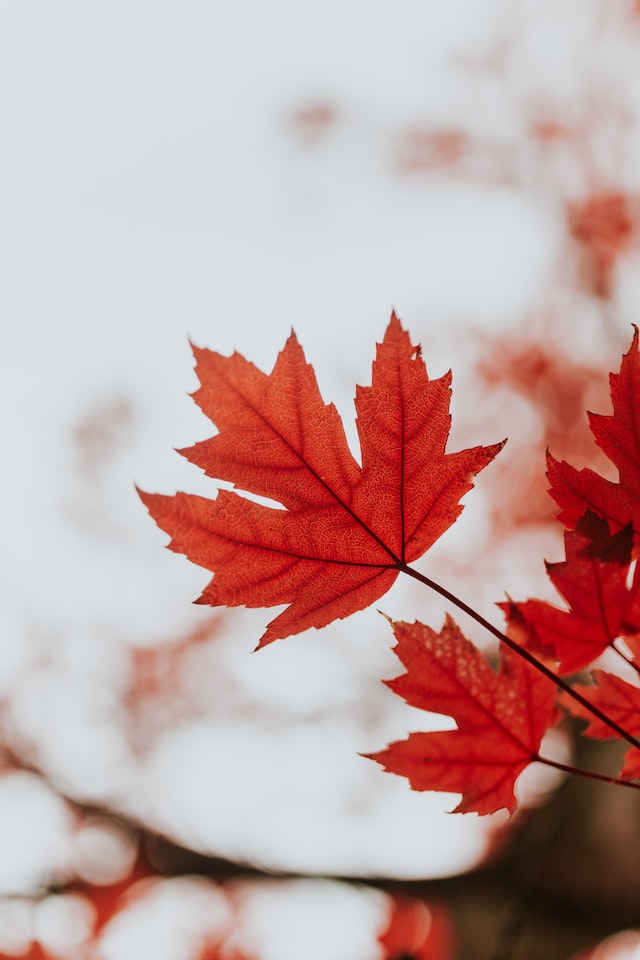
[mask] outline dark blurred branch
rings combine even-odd
[[[114,806],[86,803],[68,795],[39,767],[7,749],[5,755],[12,766],[38,774],[82,818],[105,818],[137,839],[140,862],[151,875],[170,877],[194,875],[220,882],[319,879],[373,887],[392,894],[442,902],[452,911],[461,943],[460,960],[562,960],[622,928],[640,925],[640,805],[636,794],[612,790],[607,784],[570,777],[543,808],[519,815],[510,831],[505,846],[491,861],[464,875],[436,879],[404,880],[386,876],[361,876],[276,870],[255,863],[236,861],[190,848]],[[589,755],[578,758],[597,765],[609,751],[596,744],[581,740],[579,752]],[[72,878],[50,889],[56,893],[78,886]]]

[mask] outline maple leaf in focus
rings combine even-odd
[[[552,583],[568,603],[570,610],[562,610],[545,601],[533,599],[513,604],[500,604],[512,621],[514,607],[529,627],[533,628],[541,646],[552,649],[562,674],[578,672],[593,661],[620,636],[637,634],[640,630],[640,576],[637,567],[630,588],[627,583],[631,562],[632,531],[628,526],[616,534],[611,534],[606,521],[589,511],[577,522],[575,531],[565,531],[566,562],[546,563],[547,572]]]
[[[572,687],[634,737],[640,738],[640,687],[631,684],[616,675],[600,669],[596,669],[591,672],[595,685],[577,684]],[[562,693],[559,701],[572,715],[590,721],[582,734],[597,739],[620,738],[618,734],[581,704]],[[640,750],[632,746],[626,753],[623,766],[619,776],[627,780],[640,779]]]
[[[452,717],[458,726],[455,730],[411,733],[406,741],[398,741],[370,757],[383,765],[387,771],[408,777],[412,789],[462,793],[462,798],[454,812],[492,813],[503,807],[511,813],[516,807],[515,780],[528,764],[540,759],[538,749],[543,735],[557,718],[554,685],[506,646],[501,646],[500,669],[497,673],[448,616],[440,633],[418,622],[411,624],[399,622],[393,625],[397,643],[393,650],[407,669],[406,673],[385,683],[411,706]]]
[[[179,493],[174,496],[139,493],[155,522],[172,537],[168,547],[215,574],[197,602],[214,605],[258,607],[289,604],[264,633],[260,646],[311,627],[320,627],[367,607],[390,588],[400,571],[420,556],[452,525],[461,512],[460,498],[472,488],[472,478],[494,458],[503,444],[444,453],[449,430],[450,374],[430,381],[423,361],[393,312],[372,368],[372,386],[356,388],[356,407],[362,466],[351,455],[336,407],[323,403],[314,372],[292,332],[269,376],[235,352],[229,359],[206,349],[194,348],[200,384],[193,398],[220,431],[213,437],[180,452],[209,475],[281,504],[284,510],[257,503],[231,491],[219,491],[215,500]]]
[[[564,461],[558,461],[548,454],[548,477],[551,484],[550,493],[561,508],[559,518],[569,527],[574,527],[587,509],[606,519],[612,532],[616,533],[631,523],[635,532],[640,531],[640,372],[640,360],[638,348],[638,330],[637,326],[628,352],[623,356],[619,374],[610,374],[610,383],[613,415],[588,414],[590,427],[598,445],[619,471],[619,483],[605,479],[593,470],[586,468],[578,470]]]

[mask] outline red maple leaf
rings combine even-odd
[[[535,599],[521,603],[500,605],[513,620],[513,606],[535,634],[542,647],[551,648],[563,674],[578,672],[597,658],[615,639],[628,633],[634,635],[640,631],[640,577],[637,568],[630,588],[627,584],[631,561],[632,530],[628,527],[615,534],[611,534],[606,521],[588,511],[577,523],[575,531],[565,531],[566,562],[545,564],[553,585],[569,604],[570,610],[562,610],[547,602]],[[531,642],[524,644],[532,649]]]
[[[491,813],[503,807],[512,812],[516,805],[514,787],[516,779],[528,764],[541,759],[538,750],[543,734],[556,721],[555,686],[507,647],[502,645],[499,672],[495,672],[481,653],[466,638],[448,616],[440,633],[420,623],[394,623],[394,631],[397,641],[394,651],[407,669],[406,673],[386,684],[412,706],[453,717],[457,730],[411,733],[407,740],[392,743],[384,750],[369,756],[383,765],[386,770],[407,777],[413,789],[461,793],[462,799],[454,812]]]
[[[401,570],[423,554],[454,522],[462,510],[459,499],[472,488],[472,478],[494,458],[503,444],[444,453],[449,430],[450,374],[432,381],[394,312],[372,367],[372,387],[357,387],[356,404],[362,467],[349,450],[341,420],[333,404],[324,405],[313,370],[292,332],[269,376],[235,352],[229,359],[207,350],[194,348],[201,387],[193,397],[220,432],[212,438],[180,452],[209,475],[281,504],[285,509],[270,507],[223,489],[215,500],[179,493],[173,496],[140,493],[156,523],[171,536],[170,548],[215,574],[197,602],[213,605],[256,607],[289,604],[264,633],[260,645],[349,615],[368,606],[388,590]]]
[[[605,670],[593,670],[592,674],[595,686],[584,684],[575,684],[573,688],[634,737],[640,737],[640,688]],[[619,734],[608,725],[595,716],[584,706],[563,693],[560,697],[560,703],[575,717],[580,717],[590,722],[583,732],[585,736],[600,740],[619,739]],[[635,746],[625,753],[624,763],[619,775],[624,780],[640,780],[640,750]]]
[[[610,381],[613,415],[589,414],[590,427],[598,445],[617,468],[619,473],[619,483],[605,479],[590,468],[578,470],[564,461],[558,461],[548,455],[548,477],[551,484],[550,493],[561,508],[560,518],[569,528],[574,526],[587,509],[607,519],[611,532],[617,532],[632,523],[634,531],[640,531],[640,419],[638,413],[640,409],[640,357],[638,347],[638,329],[636,326],[630,350],[623,356],[619,374],[610,374]]]

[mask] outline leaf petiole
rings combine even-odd
[[[632,788],[635,789],[640,789],[640,783],[603,774],[555,761],[538,755],[532,762],[537,762],[569,774],[577,775],[604,782]]]
[[[406,564],[399,564],[398,569],[438,593],[459,608],[495,637],[502,642],[571,697],[635,748],[640,749],[640,741],[634,737],[576,690],[565,680],[539,660],[529,651],[519,645],[469,605],[444,587]],[[619,782],[607,777],[566,768],[572,772],[579,772],[612,782]],[[558,766],[553,761],[539,761]],[[629,781],[619,781],[625,784]]]

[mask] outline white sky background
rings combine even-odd
[[[207,436],[211,429],[185,395],[195,387],[188,339],[227,354],[235,348],[267,370],[294,325],[324,391],[351,420],[354,382],[367,382],[374,349],[394,305],[435,376],[454,367],[454,393],[468,363],[466,329],[517,328],[550,281],[562,242],[559,212],[543,185],[528,191],[517,178],[462,180],[400,176],[396,144],[411,126],[458,126],[509,146],[519,141],[523,105],[553,96],[564,105],[576,102],[591,67],[614,85],[640,39],[597,44],[600,4],[456,0],[452,2],[230,2],[144,3],[0,3],[0,237],[3,441],[0,691],[14,699],[13,722],[46,767],[70,792],[93,798],[116,797],[178,836],[217,852],[293,869],[420,876],[459,870],[483,849],[475,818],[439,817],[452,798],[412,794],[404,783],[357,756],[424,724],[383,690],[378,678],[397,673],[386,627],[374,610],[249,656],[271,613],[231,613],[212,674],[213,693],[193,680],[202,715],[175,724],[144,757],[134,756],[115,718],[123,684],[123,647],[171,638],[207,614],[190,606],[209,576],[171,554],[134,494],[134,481],[149,491],[210,493],[212,485],[172,451]],[[73,427],[118,399],[131,409],[114,453],[92,473],[80,471]],[[468,496],[464,524],[449,533],[451,545],[485,537],[481,492]],[[325,102],[334,120],[314,140],[290,119],[299,110]],[[397,618],[421,615],[414,595],[400,584],[380,605]],[[504,72],[468,73],[463,64],[502,55]],[[493,562],[485,560],[493,600],[520,587],[517,579],[495,586]],[[638,289],[629,278],[619,310],[631,320]],[[421,614],[437,627],[444,608],[430,598]],[[587,306],[576,329],[581,348],[591,335]],[[499,440],[488,423],[479,423],[474,443]],[[576,193],[589,185],[567,173]]]

